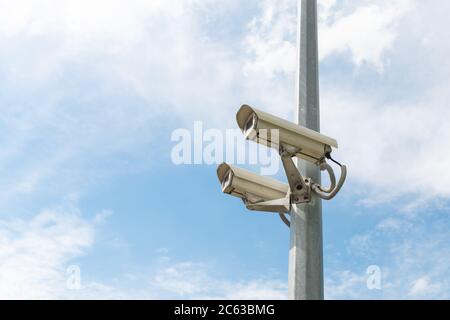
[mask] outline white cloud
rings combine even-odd
[[[448,246],[450,239],[450,233],[447,227],[449,218],[446,210],[438,212],[423,212],[421,216],[404,215],[400,217],[383,219],[373,230],[362,234],[355,235],[348,244],[348,255],[346,259],[357,261],[356,265],[360,270],[347,270],[351,266],[346,263],[344,271],[332,271],[327,278],[327,291],[330,298],[346,299],[348,298],[367,299],[448,299],[450,290],[450,283],[447,276],[450,271],[450,257]],[[364,266],[374,265],[378,265],[381,270],[381,289],[372,291],[367,288],[366,284],[367,276],[364,272]]]
[[[103,223],[114,213],[110,210],[108,210],[104,209],[96,214],[94,220],[97,223]]]
[[[183,262],[174,262],[167,258],[153,273],[150,278],[150,284],[153,291],[157,296],[165,298],[188,299],[220,299],[243,300],[255,299],[260,300],[283,299],[287,299],[287,284],[281,281],[274,279],[262,277],[258,279],[243,281],[234,281],[226,279],[221,276],[209,266],[203,263]]]
[[[70,209],[66,211],[59,209],[51,209],[43,211],[29,220],[18,219],[4,220],[0,222],[0,298],[5,299],[51,299],[65,296],[69,291],[66,287],[66,268],[71,260],[80,256],[93,245],[94,232],[93,227],[89,221],[84,220],[76,209]]]
[[[437,90],[417,101],[408,103],[389,103],[379,106],[376,100],[371,101],[357,95],[333,92],[328,92],[323,95],[323,104],[327,107],[323,113],[328,133],[341,141],[341,158],[345,158],[350,168],[350,179],[366,186],[370,186],[365,203],[369,204],[386,201],[405,194],[414,194],[420,199],[428,199],[437,197],[448,198],[450,194],[450,174],[445,171],[436,171],[443,163],[450,163],[450,155],[447,151],[450,147],[450,127],[444,124],[450,114],[444,103],[450,99],[447,92]]]
[[[335,53],[344,53],[349,50],[353,63],[357,66],[368,64],[374,66],[379,72],[383,71],[385,62],[383,58],[384,54],[392,47],[394,41],[398,35],[397,29],[399,21],[411,8],[414,2],[411,0],[402,0],[400,1],[381,1],[365,3],[357,2],[348,3],[347,5],[338,9],[336,5],[335,1],[322,1],[324,8],[321,15],[322,23],[320,29],[320,58],[323,59]],[[347,12],[350,8],[350,13]]]
[[[223,125],[223,114],[228,114],[233,100],[232,96],[250,90],[244,85],[234,85],[242,75],[242,62],[228,45],[209,37],[210,30],[203,29],[206,18],[210,18],[218,5],[217,1],[129,1],[126,5],[120,1],[18,1],[0,1],[0,67],[3,75],[0,80],[7,95],[2,95],[1,138],[0,164],[7,170],[0,185],[0,202],[6,206],[12,200],[28,195],[82,193],[86,185],[96,183],[106,175],[128,169],[129,162],[113,163],[117,154],[136,157],[133,169],[150,157],[139,148],[150,143],[158,119],[174,114],[173,121],[205,118],[205,105],[211,113],[207,118]],[[32,219],[15,220],[19,227],[4,221],[1,240],[8,244],[11,251],[0,254],[2,280],[0,295],[8,298],[121,297],[138,295],[114,283],[110,285],[84,281],[82,291],[68,292],[64,288],[66,281],[65,267],[70,260],[79,256],[93,245],[93,226],[76,211],[67,213],[57,210],[43,213]],[[261,280],[235,283],[219,280],[222,297],[280,297],[276,287]],[[193,275],[187,263],[170,267],[155,274],[155,280],[171,274],[173,287],[164,289],[170,293],[186,281],[170,272],[186,274],[190,282]],[[210,274],[185,289],[194,295],[196,285],[202,286],[213,278]],[[98,214],[92,223],[100,223],[109,213],[105,211]],[[159,297],[152,290],[143,290],[141,296]],[[201,291],[202,295],[217,295],[216,291]],[[231,2],[226,0],[221,8],[228,8]]]
[[[289,119],[293,117],[296,22],[296,1],[262,1],[260,14],[249,23],[242,39],[231,48],[221,40],[213,37],[202,22],[201,16],[209,17],[218,4],[210,1],[171,1],[170,6],[160,1],[132,1],[125,6],[118,1],[23,1],[16,2],[1,1],[0,45],[5,46],[1,67],[6,71],[6,88],[12,92],[5,100],[0,122],[5,124],[4,135],[9,137],[0,153],[2,167],[17,167],[9,171],[0,187],[3,203],[15,195],[31,193],[51,187],[50,180],[64,179],[54,189],[69,188],[94,181],[118,170],[127,170],[128,166],[105,166],[101,163],[119,154],[134,155],[133,166],[143,166],[148,157],[142,155],[141,147],[152,141],[155,123],[172,115],[186,123],[194,119],[206,119],[212,126],[233,126],[234,103],[249,102]],[[436,167],[449,161],[443,141],[448,141],[450,134],[442,122],[448,114],[445,104],[448,99],[445,87],[423,92],[422,98],[405,102],[394,101],[385,102],[373,95],[388,93],[358,94],[338,83],[322,89],[323,131],[338,138],[342,146],[342,156],[350,165],[350,180],[369,186],[366,204],[383,202],[407,193],[416,193],[427,188],[420,196],[417,205],[437,197],[448,197],[448,177],[428,174]],[[411,0],[378,2],[368,1],[350,2],[320,1],[322,59],[348,50],[356,66],[367,63],[379,69],[394,57],[392,52],[396,42],[412,36],[403,29],[413,21],[423,47],[429,50],[438,39],[432,36],[426,26],[420,27],[418,15],[417,2]],[[16,100],[16,90],[26,97],[26,101]],[[52,92],[52,97],[44,97],[36,92]],[[358,77],[347,75],[348,82],[357,81]],[[30,151],[35,155],[32,161],[26,158]],[[33,56],[17,54],[32,50]],[[411,170],[400,170],[406,162]],[[42,147],[33,151],[37,141]],[[434,52],[446,52],[445,47]],[[389,175],[389,185],[384,179]]]
[[[207,264],[199,262],[177,262],[172,260],[165,249],[159,251],[159,262],[149,272],[140,274],[129,274],[112,279],[99,281],[76,263],[76,259],[81,257],[94,247],[95,227],[110,215],[110,211],[102,211],[91,221],[82,218],[80,212],[74,207],[64,207],[44,210],[30,220],[14,219],[0,221],[0,299],[141,299],[145,298],[156,299],[285,299],[287,295],[287,287],[285,283],[275,279],[263,277],[254,280],[234,281],[225,278]],[[80,290],[72,290],[66,285],[70,276],[66,271],[71,264],[81,268]]]
[[[402,220],[393,218],[387,218],[378,223],[378,224],[376,228],[386,232],[393,231],[400,231],[401,228],[405,228],[405,225],[404,225]]]
[[[366,287],[366,283],[367,279],[364,273],[359,274],[354,272],[348,271],[342,271],[327,275],[325,279],[325,299],[330,300],[359,299],[363,299],[363,295],[362,293]]]
[[[118,172],[147,166],[151,153],[147,145],[158,138],[155,134],[159,118],[170,115],[174,124],[181,118],[185,120],[205,118],[205,105],[216,114],[228,112],[223,108],[234,78],[234,65],[223,45],[209,40],[206,31],[201,29],[200,14],[218,3],[193,1],[124,1],[30,1],[0,1],[0,67],[3,75],[0,80],[5,93],[1,97],[2,111],[0,116],[2,149],[0,153],[1,168],[10,168],[0,184],[0,202],[5,203],[20,195],[79,191],[89,185]],[[220,123],[225,117],[207,117]],[[142,150],[144,144],[149,151]]]
[[[261,15],[254,18],[249,24],[249,31],[244,41],[244,45],[250,57],[248,61],[244,66],[244,72],[247,74],[254,72],[260,72],[267,77],[272,78],[278,73],[282,75],[291,75],[295,69],[297,52],[296,47],[297,17],[296,2],[288,0],[274,2],[274,1],[265,0],[261,5]]]
[[[162,290],[170,292],[178,296],[194,296],[210,290],[210,288],[213,284],[209,281],[204,269],[205,268],[202,264],[189,262],[185,262],[183,263],[179,263],[175,265],[169,266],[158,272],[152,279],[152,285]]]
[[[336,54],[349,53],[352,61],[357,68],[367,63],[381,73],[386,62],[383,56],[391,49],[398,34],[398,25],[400,20],[414,5],[414,0],[388,1],[375,2],[365,1],[338,3],[334,0],[321,0],[318,8],[319,20],[319,56],[321,60]],[[297,61],[297,1],[284,0],[282,1],[264,1],[261,5],[261,15],[253,19],[249,26],[249,32],[244,43],[251,57],[245,66],[246,72],[252,72],[259,71],[269,77],[273,77],[277,73],[290,75],[294,72]]]
[[[398,203],[403,211],[412,212],[429,205],[436,205],[435,200],[450,198],[450,177],[447,171],[435,169],[450,164],[449,152],[450,130],[445,120],[450,117],[447,104],[450,98],[447,89],[449,64],[446,58],[450,49],[441,39],[448,37],[448,27],[435,25],[431,28],[427,21],[433,20],[436,12],[446,11],[442,3],[438,6],[412,0],[392,1],[363,1],[349,2],[319,1],[320,29],[320,59],[347,53],[355,67],[372,66],[379,74],[373,72],[329,71],[321,76],[325,85],[321,87],[322,113],[322,131],[338,139],[341,147],[337,156],[349,165],[349,182],[346,187],[347,191],[364,199],[360,203],[371,205],[388,202],[409,195],[409,200]],[[272,95],[283,96],[277,92],[293,89],[293,74],[295,67],[295,28],[296,10],[294,1],[264,1],[261,5],[261,15],[252,21],[245,44],[251,53],[245,70],[250,74],[273,79],[273,86],[252,86],[255,92],[269,92],[268,96]],[[286,95],[277,101],[261,98],[264,107],[289,119],[292,115],[289,110],[293,104],[293,96]],[[283,83],[284,89],[278,90],[278,83]],[[361,88],[360,82],[367,84]]]
[[[450,163],[446,147],[442,147],[443,141],[450,141],[450,132],[442,121],[448,117],[445,102],[449,100],[445,88],[422,88],[422,95],[417,91],[412,96],[388,100],[384,97],[395,93],[391,89],[395,84],[370,94],[357,92],[358,77],[370,83],[383,75],[371,74],[372,80],[367,76],[347,73],[342,82],[336,82],[321,88],[322,98],[322,128],[324,133],[339,138],[341,149],[338,154],[350,167],[348,188],[353,188],[353,193],[363,197],[362,204],[369,205],[387,202],[405,195],[414,195],[417,199],[400,204],[405,211],[413,211],[430,203],[432,199],[448,197],[450,178],[439,172],[439,178],[429,172],[440,163]],[[338,3],[334,1],[321,1],[319,6],[320,24],[320,59],[348,52],[355,66],[370,65],[380,72],[390,63],[401,63],[397,40],[403,41],[411,36],[404,26],[410,24],[421,25],[416,21],[419,9],[415,1],[406,0],[393,2],[389,1],[378,2],[366,1]],[[252,21],[245,44],[251,54],[244,70],[255,78],[272,78],[273,87],[253,85],[254,92],[269,92],[280,97],[277,85],[282,82],[285,91],[291,89],[288,84],[294,82],[293,75],[295,64],[296,3],[291,1],[272,2],[267,0],[261,4],[261,15]],[[293,96],[286,95],[276,101],[262,98],[265,107],[289,119],[292,115],[289,110],[293,104]],[[358,192],[363,185],[365,192]],[[325,79],[334,75],[325,74]],[[395,70],[400,73],[405,71]]]
[[[116,170],[127,170],[128,166],[104,166],[102,162],[119,154],[134,155],[133,166],[143,166],[147,158],[140,148],[152,141],[155,123],[172,115],[186,123],[194,119],[206,119],[212,126],[233,126],[234,103],[250,102],[289,119],[293,117],[294,85],[294,72],[296,61],[296,1],[263,1],[260,13],[249,24],[243,39],[232,48],[212,36],[202,23],[201,16],[209,17],[218,4],[212,2],[171,0],[170,5],[160,1],[131,1],[125,6],[119,1],[24,1],[15,2],[3,1],[0,16],[0,44],[9,45],[2,55],[7,76],[6,87],[11,90],[0,119],[5,125],[5,136],[9,136],[0,155],[2,167],[13,166],[0,187],[3,203],[16,195],[29,194],[53,186],[49,181],[61,180],[53,190],[75,187],[98,180]],[[447,111],[440,107],[447,98],[444,93],[429,93],[426,98],[408,105],[394,102],[380,110],[377,100],[365,95],[357,95],[336,85],[333,91],[323,90],[323,127],[327,134],[336,136],[343,146],[342,155],[350,165],[350,178],[373,187],[372,202],[386,201],[385,194],[390,196],[422,190],[423,185],[431,185],[430,197],[447,196],[447,179],[436,180],[428,171],[437,164],[429,159],[429,154],[446,161],[447,156],[439,141],[447,141],[449,134],[441,122]],[[399,36],[399,18],[409,15],[413,1],[384,2],[363,1],[342,6],[335,1],[322,1],[320,6],[321,26],[321,56],[326,57],[349,49],[356,65],[366,62],[377,67],[384,66],[383,57]],[[411,172],[399,171],[406,161],[410,164]],[[26,101],[16,100],[15,89],[26,97]],[[386,193],[384,176],[389,176],[391,180]],[[44,97],[35,90],[42,92],[52,92],[52,97]],[[18,54],[33,49],[33,56]],[[36,141],[42,146],[37,151],[32,151]],[[26,158],[31,151],[35,155],[32,161]],[[418,146],[418,153],[409,146]],[[433,103],[429,111],[430,98]]]
[[[165,299],[208,300],[287,300],[287,282],[280,280],[276,277],[261,276],[243,280],[231,279],[220,272],[220,268],[215,268],[210,264],[198,261],[177,261],[166,255],[160,255],[157,263],[146,271],[138,273],[132,273],[121,276],[109,281],[84,283],[81,291],[72,291],[68,297],[73,298],[104,299]],[[165,251],[158,254],[166,254]]]
[[[35,36],[52,34],[64,34],[75,38],[80,37],[87,39],[98,38],[96,37],[119,39],[126,41],[132,40],[143,31],[142,22],[149,13],[169,14],[177,18],[185,12],[185,7],[182,2],[174,0],[161,1],[157,0],[150,1],[132,0],[125,7],[120,0],[98,0],[94,1],[80,0],[66,0],[62,1],[52,0],[42,0],[38,1],[26,0],[18,0],[13,3],[6,0],[1,0],[0,5],[3,18],[0,24],[0,33],[7,37],[30,35]]]
[[[408,294],[409,295],[413,297],[418,297],[422,296],[422,297],[439,292],[442,289],[440,284],[436,283],[431,283],[431,281],[429,277],[425,276],[416,280]]]

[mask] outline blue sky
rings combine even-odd
[[[203,121],[204,129],[236,129],[235,114],[241,103],[248,103],[288,119],[294,120],[296,51],[296,1],[178,0],[124,1],[21,0],[0,2],[0,298],[286,298],[289,233],[277,216],[247,212],[240,201],[221,194],[213,165],[174,165],[171,159],[173,131],[182,128],[193,131],[194,121]],[[450,176],[446,168],[450,165],[449,48],[445,14],[450,8],[446,1],[430,0],[369,1],[319,0],[322,132],[336,138],[341,146],[335,157],[349,165],[349,178],[340,195],[331,202],[324,203],[325,298],[333,299],[448,299],[450,290],[449,217]],[[381,267],[382,290],[368,290],[366,269],[373,265]],[[72,291],[67,285],[69,266],[77,266],[81,272],[81,289]]]

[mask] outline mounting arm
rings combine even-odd
[[[339,165],[341,169],[341,174],[338,182],[336,186],[336,179],[333,171],[330,165],[324,162],[320,167],[322,171],[327,171],[329,175],[331,184],[330,188],[324,189],[320,184],[314,183],[311,188],[314,193],[320,198],[325,200],[329,200],[333,199],[342,187],[346,179],[347,173],[347,169],[345,165]]]
[[[336,177],[332,168],[324,159],[319,163],[320,170],[328,173],[330,181],[330,186],[326,188],[308,178],[304,178],[295,164],[293,160],[295,153],[287,151],[284,147],[280,147],[280,154],[284,169],[288,180],[289,190],[284,198],[266,201],[264,201],[250,194],[246,194],[243,200],[248,210],[274,213],[278,213],[282,221],[289,227],[290,222],[286,215],[290,213],[292,204],[310,203],[312,199],[312,194],[317,195],[320,199],[329,200],[333,199],[343,186],[347,176],[347,170],[346,166],[339,163],[332,159],[330,154],[327,154],[327,158],[339,165],[341,170],[341,174],[338,182],[336,182]]]

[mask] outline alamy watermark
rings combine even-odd
[[[81,270],[79,266],[77,265],[70,265],[66,270],[67,277],[66,281],[66,285],[67,289],[72,290],[80,290],[81,288]]]
[[[195,121],[193,131],[184,128],[180,128],[173,131],[171,135],[171,141],[176,143],[173,147],[171,153],[171,159],[173,164],[178,165],[218,165],[224,162],[233,165],[259,165],[261,174],[270,176],[278,173],[280,166],[278,150],[279,140],[279,131],[275,129],[271,130],[259,130],[258,134],[259,138],[265,141],[269,141],[267,147],[257,143],[246,143],[243,137],[242,132],[238,129],[228,129],[224,131],[211,128],[205,129],[202,121]]]
[[[376,265],[372,265],[367,268],[366,273],[368,277],[367,278],[366,284],[368,289],[371,290],[381,290],[382,288],[382,272],[380,267]]]

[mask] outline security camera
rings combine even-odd
[[[247,105],[243,105],[237,113],[237,122],[246,139],[254,141],[269,147],[275,148],[279,151],[282,147],[293,155],[318,165],[324,161],[327,156],[331,153],[332,149],[339,147],[336,140],[304,127],[295,124],[262,111],[258,110]],[[272,130],[277,130],[278,137],[273,136]],[[265,130],[262,135],[262,130]]]
[[[242,199],[249,210],[278,213],[285,224],[289,226],[290,222],[285,215],[291,212],[292,204],[307,204],[313,201],[314,196],[326,200],[332,200],[341,189],[346,179],[348,169],[331,157],[332,148],[339,147],[336,140],[304,127],[295,124],[251,107],[244,104],[237,113],[237,122],[246,139],[255,141],[266,146],[277,149],[281,159],[288,182],[288,185],[267,177],[260,176],[251,172],[225,163],[219,166],[217,170],[218,177],[222,187],[223,192]],[[320,170],[328,173],[330,180],[330,187],[325,187],[308,177],[303,177],[299,169],[294,162],[295,157],[301,158],[318,166]],[[339,180],[337,181],[332,167],[326,161],[331,160],[340,167],[341,173]]]
[[[224,163],[217,168],[217,174],[222,187],[222,191],[227,194],[243,199],[245,203],[250,203],[254,204],[260,202],[285,198],[289,191],[289,186],[277,180],[267,177],[261,176],[252,172]]]

